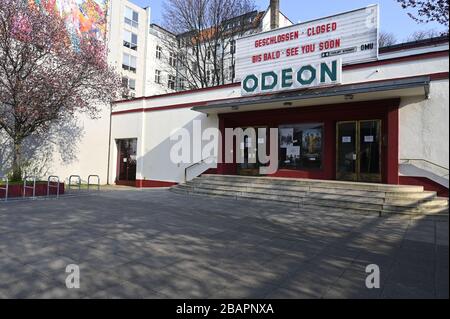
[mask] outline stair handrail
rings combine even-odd
[[[433,166],[437,167],[446,171],[449,172],[449,168],[447,168],[441,165],[435,163],[431,161],[424,159],[420,159],[415,158],[411,159],[401,159],[399,160],[406,163],[404,164],[411,164],[411,162],[415,161],[420,162],[424,162],[432,165]],[[445,174],[447,175],[443,175],[443,177],[449,175],[449,173]]]
[[[215,156],[210,156],[206,158],[201,160],[201,161],[195,163],[185,168],[184,181],[187,182],[187,174],[188,170],[192,168],[201,164],[205,163],[206,161],[207,160],[211,158],[215,158]]]
[[[91,184],[93,185],[97,185],[97,191],[100,191],[100,179],[99,175],[89,175],[88,178],[88,183],[87,188],[89,192],[91,183],[90,182],[91,178],[97,178],[97,184]]]
[[[23,193],[23,198],[27,197],[26,196],[26,190],[28,189],[32,189],[33,191],[33,193],[32,198],[35,199],[36,195],[36,176],[25,176],[24,180]],[[29,186],[27,185],[28,181],[32,181],[33,182],[33,186]]]
[[[56,188],[56,194],[57,198],[59,198],[60,182],[60,178],[57,176],[52,175],[48,177],[47,188],[47,197],[50,197],[50,188]],[[51,185],[52,182],[58,184],[55,186],[56,185]],[[52,180],[53,178],[53,182]]]
[[[1,190],[5,191],[5,195],[4,200],[6,203],[8,200],[9,183],[9,181],[8,177],[4,176],[0,176],[0,180],[2,180],[6,182],[5,187],[0,187],[0,191]]]
[[[78,186],[78,189],[80,192],[81,188],[81,177],[78,175],[71,175],[69,178],[68,191],[72,190],[72,186]],[[72,184],[72,180],[73,178],[77,178],[78,180],[78,184]]]

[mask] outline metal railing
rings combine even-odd
[[[0,187],[0,190],[5,192],[5,194],[4,201],[7,202],[8,200],[9,183],[9,181],[7,177],[0,176],[0,181],[4,181],[6,182],[5,187]]]
[[[185,168],[184,177],[184,181],[187,182],[188,170],[189,170],[199,165],[206,163],[207,160],[215,157],[211,156],[210,157],[203,159],[200,161],[189,166]]]
[[[69,177],[68,190],[69,192],[72,188],[72,186],[77,186],[79,191],[81,190],[81,177],[78,175],[72,175]],[[78,182],[77,184],[73,184],[72,181],[72,179],[77,178]]]
[[[24,179],[23,194],[23,198],[25,198],[27,189],[31,189],[32,191],[32,199],[35,199],[36,195],[36,176],[26,176]],[[28,181],[31,181],[33,184],[33,186],[28,186]]]
[[[97,187],[97,191],[100,191],[100,179],[99,175],[89,175],[88,178],[88,186],[87,184],[88,191],[90,190],[90,186],[92,185],[96,185]],[[90,178],[96,178],[97,180],[97,184],[91,184],[90,180],[92,179]]]
[[[60,180],[58,176],[50,176],[48,177],[47,188],[47,197],[50,197],[50,188],[56,188],[56,197],[59,198],[60,186]],[[56,186],[51,184],[52,183],[56,183]],[[52,180],[53,178],[53,182]]]

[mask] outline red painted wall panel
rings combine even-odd
[[[443,197],[449,197],[449,189],[427,178],[423,177],[404,176],[400,176],[399,179],[399,183],[402,185],[409,185],[424,186],[424,189],[428,191],[433,191],[437,192],[438,196]]]
[[[23,184],[19,184],[21,185],[9,185],[8,196],[8,198],[13,198],[22,197],[23,195]],[[47,196],[47,182],[37,182],[36,185],[36,196]],[[65,191],[65,187],[64,183],[61,183],[59,189],[60,195],[63,195]],[[55,189],[57,188],[50,188],[50,195],[56,195],[57,190]],[[32,196],[32,189],[27,189],[26,191],[26,195],[27,197]],[[5,193],[3,190],[0,190],[0,200],[4,200]]]
[[[281,169],[272,176],[281,177],[324,179],[336,179],[336,121],[382,119],[382,133],[383,141],[382,150],[383,154],[382,161],[383,172],[382,177],[384,183],[398,184],[398,144],[399,132],[398,109],[400,98],[367,102],[356,102],[309,107],[299,108],[287,108],[283,109],[259,111],[219,114],[219,127],[224,140],[225,134],[225,128],[230,128],[256,126],[265,126],[276,128],[283,124],[295,124],[313,122],[324,123],[324,158],[322,170],[311,171],[291,170]],[[218,168],[218,174],[237,174],[237,164],[229,164],[221,163]]]

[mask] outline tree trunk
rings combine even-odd
[[[12,181],[21,181],[23,177],[22,174],[22,141],[17,139],[14,139],[13,148],[13,153],[12,174]]]

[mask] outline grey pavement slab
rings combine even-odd
[[[368,214],[330,208],[298,208],[275,203],[180,195],[164,190],[142,190],[122,188],[79,197],[63,197],[59,200],[21,201],[0,204],[0,298],[257,298],[448,298],[449,257],[448,219],[440,218]],[[380,266],[381,278],[381,289],[369,289],[365,286],[366,268],[370,263]],[[67,289],[65,282],[67,277],[66,268],[68,264],[77,264],[80,270],[80,289]]]

